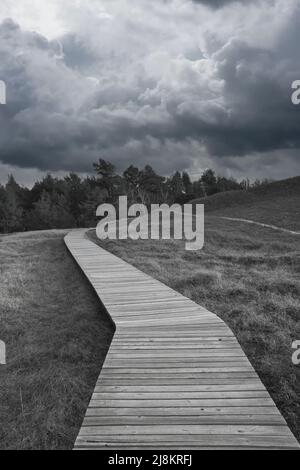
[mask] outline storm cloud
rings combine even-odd
[[[243,3],[245,3],[250,1],[252,0],[191,0],[195,3],[203,4],[209,6],[213,8],[219,8],[224,6],[225,5],[236,2]]]
[[[0,23],[0,78],[7,83],[8,105],[0,108],[0,160],[2,167],[33,168],[37,171],[70,171],[89,172],[93,161],[101,156],[111,160],[121,169],[132,163],[141,166],[149,163],[166,175],[177,169],[188,169],[194,174],[208,166],[238,176],[242,174],[263,177],[288,176],[287,160],[293,173],[300,167],[298,151],[300,146],[299,117],[300,109],[291,103],[291,83],[300,77],[300,57],[297,49],[300,39],[300,8],[297,0],[265,0],[250,2],[225,1],[157,0],[150,4],[144,0],[117,0],[113,2],[88,0],[75,7],[69,2],[54,3],[60,15],[61,31],[45,29],[28,27],[23,11],[11,10],[11,17]],[[223,8],[209,8],[206,3]]]

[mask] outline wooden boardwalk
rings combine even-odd
[[[217,316],[86,239],[84,230],[72,231],[65,239],[66,245],[89,280],[116,325],[116,332],[88,408],[75,445],[75,449],[220,449],[299,449],[299,445],[241,348],[231,330]]]

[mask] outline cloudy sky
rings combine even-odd
[[[300,77],[300,0],[113,0],[0,0],[0,79],[7,83],[8,103],[0,108],[0,181],[5,181],[8,173],[13,172],[22,183],[29,184],[48,170],[59,175],[71,170],[85,174],[91,171],[92,162],[101,157],[112,160],[120,170],[132,163],[140,167],[148,163],[166,176],[177,169],[187,169],[195,178],[208,166],[227,176],[276,179],[300,174],[300,107],[291,104],[291,83]]]

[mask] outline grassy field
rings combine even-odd
[[[105,248],[217,314],[232,328],[246,353],[296,436],[300,439],[300,367],[292,365],[292,341],[300,338],[300,237],[291,235],[257,226],[206,217],[205,246],[203,250],[198,252],[186,252],[182,241],[112,241],[98,242],[94,232],[90,232],[90,237]]]
[[[206,213],[216,216],[220,216],[249,219],[258,222],[273,225],[300,232],[300,177],[296,177],[280,181],[275,182],[268,185],[246,191],[231,191],[224,193],[219,193],[204,199],[195,200],[194,203],[204,203]]]
[[[101,308],[96,296],[64,246],[62,232],[49,232],[14,235],[0,238],[0,339],[7,343],[7,366],[0,366],[0,449],[71,449],[75,440],[113,334],[113,328],[105,313]]]

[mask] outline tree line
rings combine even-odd
[[[171,177],[164,177],[155,172],[153,168],[148,165],[141,169],[131,165],[121,175],[117,173],[115,166],[109,162],[101,159],[94,165],[95,175],[91,177],[81,178],[74,172],[63,178],[54,178],[50,173],[40,181],[36,182],[31,189],[19,185],[11,174],[6,185],[0,185],[0,233],[8,233],[22,231],[95,226],[97,222],[95,214],[98,205],[107,202],[116,204],[120,195],[127,195],[129,204],[138,203],[149,204],[174,203],[183,204],[197,198],[206,197],[219,192],[249,189],[252,185],[246,180],[239,183],[234,179],[216,175],[212,169],[207,169],[197,181],[192,181],[188,173],[176,171]],[[258,181],[254,185],[260,185],[266,183]]]

